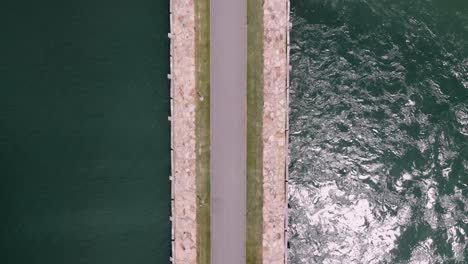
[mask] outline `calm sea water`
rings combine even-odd
[[[46,1],[7,1],[2,4],[2,15],[0,77],[0,138],[1,212],[0,221],[1,243],[0,247],[1,263],[9,264],[54,263],[110,264],[169,263],[170,249],[170,187],[168,179],[170,162],[169,154],[169,83],[165,76],[169,72],[168,1],[141,0],[129,1]]]
[[[293,29],[291,63],[293,67],[292,73],[290,147],[290,263],[468,263],[468,4],[467,0],[294,0],[292,4]]]

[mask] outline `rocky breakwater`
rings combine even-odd
[[[289,1],[281,0],[264,0],[264,16],[263,20],[264,26],[263,38],[264,60],[264,96],[263,119],[263,191],[264,195],[263,208],[263,264],[286,263],[286,244],[287,240],[285,231],[287,227],[287,188],[288,126],[288,109],[289,39]]]
[[[172,263],[181,264],[196,263],[197,254],[196,223],[196,182],[195,123],[196,90],[195,83],[195,5],[194,0],[170,0],[170,25],[171,31],[169,35],[171,42],[171,77],[171,144],[172,174],[171,178],[172,192]]]

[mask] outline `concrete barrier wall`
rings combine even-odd
[[[287,153],[285,161],[285,208],[284,235],[285,239],[284,248],[285,251],[284,256],[284,263],[286,264],[288,261],[288,222],[288,193],[289,171],[289,98],[290,78],[289,76],[291,68],[290,63],[290,32],[291,28],[290,13],[290,1],[288,0],[286,1],[287,19],[288,24],[287,24],[286,47],[286,57],[287,67],[285,88],[286,94],[286,106],[285,139],[286,142],[285,147],[285,152]]]
[[[170,129],[171,151],[171,173],[170,177],[171,191],[171,253],[170,262],[174,264],[175,246],[175,223],[176,219],[175,214],[175,202],[174,195],[175,197],[174,182],[174,174],[175,176],[174,167],[174,133],[174,123],[171,119],[170,125]],[[170,105],[171,103],[170,112],[170,117],[174,116],[173,97],[174,83],[175,79],[173,67],[174,67],[173,58],[173,43],[172,39],[173,25],[173,17],[172,12],[173,0],[169,0],[169,8],[170,32],[167,34],[170,39],[170,73],[172,77],[170,81]]]
[[[170,262],[174,264],[175,246],[175,225],[176,221],[175,212],[175,202],[174,195],[175,197],[174,182],[174,174],[175,176],[174,168],[175,170],[174,163],[174,123],[171,119],[170,129],[171,151],[171,173],[170,177],[171,191],[171,253]],[[174,105],[173,95],[174,85],[175,79],[173,67],[174,67],[173,48],[172,34],[173,30],[173,17],[172,12],[173,0],[169,0],[169,12],[170,32],[167,34],[170,39],[170,73],[172,77],[170,81],[170,115],[174,117],[174,110],[173,103]]]

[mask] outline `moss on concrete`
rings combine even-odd
[[[195,44],[196,86],[197,97],[196,114],[196,172],[197,216],[197,264],[210,264],[210,250],[211,246],[210,237],[210,0],[195,0],[195,31],[196,37]]]
[[[262,258],[263,210],[263,176],[262,171],[263,153],[262,134],[263,112],[263,10],[263,0],[247,0],[247,60],[247,203],[246,264],[262,264]]]

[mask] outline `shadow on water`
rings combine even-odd
[[[166,35],[169,30],[169,1],[88,1],[47,1],[6,1],[2,6],[2,40],[0,44],[2,61],[0,65],[0,162],[2,215],[1,220],[1,262],[9,264],[34,263],[169,263],[170,243],[169,126],[167,119],[169,108],[169,83],[165,75],[169,72],[169,42]]]

